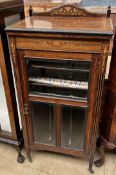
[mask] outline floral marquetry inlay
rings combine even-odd
[[[103,49],[102,62],[102,72],[106,71],[105,70],[106,62],[108,55],[109,46],[106,44],[103,45]]]
[[[10,49],[10,53],[12,56],[13,58],[16,54],[15,53],[15,39],[12,37],[8,37],[10,38],[9,43]]]
[[[66,5],[62,5],[58,7],[54,8],[51,10],[47,12],[41,12],[39,13],[33,12],[33,15],[46,16],[72,16],[79,17],[94,16],[99,16],[99,14],[97,14],[89,12],[83,8],[80,8],[78,5],[74,4],[64,4]]]
[[[29,39],[24,42],[22,42],[22,39],[17,39],[17,47],[20,48],[27,48],[27,44],[28,46],[28,48],[36,50],[50,50],[61,51],[65,51],[72,52],[70,51],[77,52],[97,52],[95,51],[100,52],[102,49],[102,47],[100,43],[98,42],[93,42],[83,41],[83,42],[79,40],[64,40],[58,39],[60,40],[51,39],[47,40],[47,39],[36,38],[32,39],[28,38]],[[88,46],[90,47],[87,47]]]
[[[64,6],[58,9],[54,9],[54,10],[50,12],[52,13],[48,13],[52,16],[56,16],[54,15],[59,16],[69,16],[67,15],[74,16],[87,16],[87,14],[88,13],[84,12],[85,11],[78,8],[76,8],[73,6],[66,5],[68,6]]]

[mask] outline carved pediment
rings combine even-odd
[[[70,5],[67,5],[63,6],[59,8],[54,9],[48,14],[51,16],[87,16],[87,13],[82,9],[78,8],[75,6]]]
[[[77,5],[73,4],[64,4],[66,5],[62,5],[58,7],[54,8],[51,10],[47,12],[43,12],[37,13],[33,12],[33,15],[36,16],[36,15],[39,16],[66,16],[70,17],[68,16],[72,17],[71,16],[79,17],[83,16],[81,17],[92,16],[102,16],[105,14],[98,14],[89,12],[83,8],[81,8]]]

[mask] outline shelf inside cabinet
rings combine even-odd
[[[44,58],[44,59],[41,58],[37,59],[33,59],[35,58],[31,59],[29,57],[28,62],[28,66],[29,64],[30,68],[40,68],[55,69],[55,70],[58,69],[68,70],[75,71],[90,71],[91,61],[91,60],[67,60],[61,59],[63,60],[53,59],[49,59],[49,60]]]
[[[36,86],[31,84],[30,87],[29,95],[30,93],[33,96],[45,96],[43,97],[47,96],[52,98],[56,97],[54,98],[61,98],[65,99],[63,98],[70,100],[74,100],[83,101],[87,102],[87,91],[81,90],[72,89],[64,88],[51,87],[47,86],[49,87],[41,86]]]
[[[36,64],[32,64],[31,67],[32,68],[37,68],[35,69],[39,68],[37,69],[41,68],[48,69],[55,70],[68,71],[66,70],[71,71],[79,71],[84,72],[88,72],[91,70],[88,68],[84,68],[86,69],[82,68],[78,67],[80,68],[72,68],[74,67],[70,68],[72,67],[68,68],[62,67],[58,67],[54,66],[56,67],[48,66],[40,65]]]
[[[69,80],[59,79],[47,78],[41,77],[43,78],[39,77],[35,78],[36,77],[29,77],[29,82],[36,85],[37,83],[37,85],[46,86],[50,86],[62,88],[68,88],[75,89],[88,90],[88,82],[82,81],[77,81]]]

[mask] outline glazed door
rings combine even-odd
[[[31,146],[35,146],[39,148],[52,150],[60,152],[64,151],[68,153],[68,151],[73,150],[82,153],[88,154],[89,147],[91,138],[92,122],[92,114],[91,116],[92,112],[93,105],[90,106],[93,102],[89,100],[91,94],[94,93],[93,88],[95,87],[91,86],[91,81],[95,81],[93,73],[96,59],[92,60],[92,54],[77,54],[71,55],[71,53],[66,54],[62,56],[56,53],[53,59],[54,53],[50,53],[51,57],[43,57],[40,51],[36,52],[36,57],[34,51],[30,52],[26,51],[18,51],[18,55],[19,67],[21,78],[23,94],[24,102],[24,107],[29,108],[29,113],[25,110],[27,124],[28,128],[30,144]],[[40,58],[39,53],[41,56]]]

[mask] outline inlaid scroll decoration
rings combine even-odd
[[[104,43],[103,48],[102,61],[102,73],[104,73],[106,65],[107,58],[108,56],[108,51],[109,47],[106,43],[105,45]]]
[[[98,42],[91,42],[91,43],[87,41],[83,41],[83,42],[79,40],[64,40],[60,39],[58,40],[52,39],[48,39],[50,40],[40,38],[36,39],[34,37],[33,41],[35,42],[32,42],[32,39],[29,39],[28,42],[28,46],[33,49],[40,50],[53,50],[51,51],[55,50],[59,51],[78,52],[84,52],[82,51],[89,52],[94,52],[98,51],[98,52],[102,50],[100,43]],[[19,39],[17,46],[18,47],[22,48],[25,47],[25,43],[22,43]],[[89,45],[89,47],[86,46]],[[69,49],[70,47],[70,51]]]
[[[13,37],[9,37],[9,43],[10,49],[10,53],[12,57],[15,56],[15,41]]]
[[[13,68],[13,72],[15,79],[16,82],[19,81],[17,77],[17,71],[18,71],[16,59],[16,54],[15,41],[14,37],[10,36],[9,35],[9,40],[10,54],[12,59],[14,70]]]
[[[56,7],[47,12],[39,12],[41,13],[33,12],[34,17],[35,16],[69,16],[72,17],[70,16],[79,17],[96,16],[101,16],[104,14],[98,14],[89,12],[85,9],[78,6],[79,5],[71,4],[64,4],[66,5],[62,5],[58,7]]]

